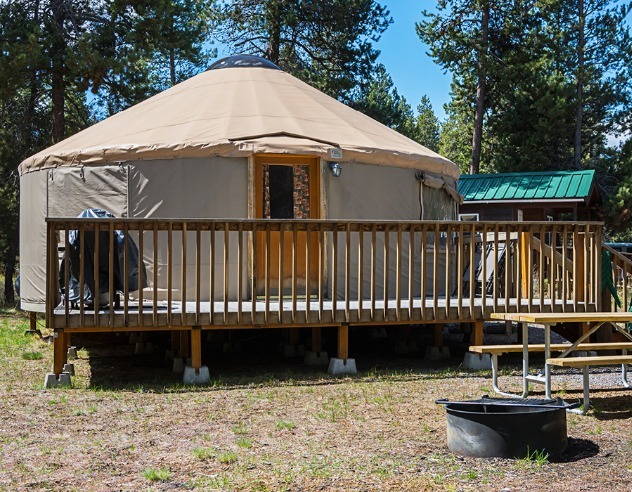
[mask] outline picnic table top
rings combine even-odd
[[[491,319],[542,324],[553,324],[569,322],[599,323],[608,322],[615,322],[619,323],[632,322],[632,312],[594,312],[590,313],[586,312],[568,312],[564,313],[491,313]]]

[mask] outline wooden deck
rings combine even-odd
[[[251,301],[235,302],[215,302],[187,303],[159,301],[154,312],[154,304],[145,303],[141,310],[137,301],[129,302],[126,313],[123,307],[110,311],[107,307],[98,311],[71,309],[66,313],[64,306],[59,306],[54,313],[55,324],[63,326],[66,332],[169,330],[174,329],[183,330],[198,326],[203,329],[272,328],[298,326],[320,326],[390,324],[414,324],[460,322],[474,322],[492,318],[493,313],[505,312],[516,313],[516,321],[523,321],[522,313],[551,313],[555,316],[563,316],[566,310],[578,309],[579,318],[569,317],[569,321],[582,321],[580,314],[595,307],[591,305],[545,301],[543,305],[538,302],[529,304],[527,300],[511,299],[508,305],[501,299],[495,308],[489,301],[483,307],[483,299],[477,298],[471,306],[468,298],[462,301],[460,306],[456,298],[442,298],[413,299],[412,305],[408,300],[396,301],[352,301],[348,303],[327,301],[322,302],[286,301],[256,302],[254,306]]]
[[[601,278],[602,223],[574,223],[379,221],[184,219],[47,219],[47,325],[56,332],[54,374],[62,372],[68,335],[73,332],[174,331],[190,353],[194,369],[201,367],[201,330],[253,328],[313,328],[313,350],[319,350],[319,326],[338,326],[338,358],[347,359],[349,325],[466,323],[474,325],[473,344],[482,343],[482,323],[496,313],[588,313],[600,311],[602,299]],[[120,307],[112,295],[106,295],[106,307],[96,312],[86,303],[78,302],[88,293],[98,300],[103,292],[118,292]],[[60,285],[68,285],[73,278],[79,288],[74,300],[59,297]],[[71,258],[60,265],[61,253]]]

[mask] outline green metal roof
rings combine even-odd
[[[593,188],[595,170],[586,170],[584,171],[563,171],[512,173],[461,175],[459,179],[458,190],[464,197],[464,201],[489,201],[546,200],[581,200],[588,199]]]

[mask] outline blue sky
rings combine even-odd
[[[442,106],[450,100],[450,74],[444,74],[441,68],[426,54],[428,47],[422,43],[415,31],[415,23],[422,19],[422,9],[433,10],[437,2],[429,0],[380,0],[379,2],[388,8],[393,21],[376,46],[381,52],[378,61],[384,64],[394,83],[399,94],[405,97],[408,102],[415,110],[423,95],[428,95],[435,113],[441,121],[446,116]]]

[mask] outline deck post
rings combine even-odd
[[[343,324],[338,327],[337,353],[338,358],[344,360],[348,359],[349,353],[348,332],[349,328],[349,324]]]
[[[202,349],[201,334],[202,331],[200,326],[194,326],[190,332],[191,338],[191,367],[198,371],[202,365],[202,357],[201,353]]]
[[[37,329],[37,313],[32,311],[29,314],[30,329],[30,333],[35,333]]]
[[[53,358],[53,372],[57,378],[63,372],[63,368],[67,361],[67,355],[66,336],[63,330],[55,330],[53,337],[54,337]]]
[[[471,340],[471,345],[483,345],[483,321],[476,321],[472,323]]]
[[[329,362],[329,366],[328,370],[329,374],[334,375],[354,374],[357,373],[355,359],[349,358],[348,336],[349,324],[342,324],[338,326],[337,354],[337,358],[331,358]]]
[[[193,326],[190,331],[181,331],[181,335],[184,334],[187,341],[187,349],[190,349],[191,359],[191,365],[185,365],[183,379],[184,384],[205,384],[210,382],[210,375],[208,367],[202,365],[202,333],[201,326]],[[189,341],[189,335],[190,337],[190,345],[188,345]]]
[[[71,374],[74,375],[74,367],[70,368],[67,366],[67,357],[66,338],[63,329],[55,329],[53,336],[53,363],[52,372],[45,374],[44,388],[67,387],[72,386],[71,378]],[[64,370],[69,369],[69,373]]]

